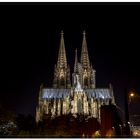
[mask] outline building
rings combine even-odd
[[[119,114],[119,111],[115,105],[109,104],[111,105],[102,105],[100,111],[101,109],[101,135],[103,136],[110,137],[114,136],[113,137],[115,136],[118,137],[124,135],[125,127],[124,129],[123,123]]]
[[[89,58],[87,45],[86,38],[86,34],[84,30],[83,34],[83,38],[82,45],[80,62],[78,61],[77,50],[75,52],[75,59],[74,70],[72,74],[72,81],[71,78],[70,67],[68,64],[66,54],[64,39],[64,34],[62,31],[61,34],[60,45],[57,63],[54,68],[54,77],[53,84],[52,88],[46,88],[42,86],[40,88],[38,103],[38,105],[36,109],[36,122],[40,122],[45,114],[51,117],[52,118],[57,116],[61,116],[63,114],[67,114],[71,113],[75,118],[78,114],[82,114],[87,116],[96,118],[100,122],[101,117],[100,110],[101,105],[109,105],[110,102],[115,105],[115,102],[112,87],[106,88],[96,88],[96,83],[95,70],[91,64]]]

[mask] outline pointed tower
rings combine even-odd
[[[78,63],[77,52],[77,48],[75,51],[75,60],[74,69],[74,73],[78,73]]]
[[[77,52],[77,48],[75,51],[75,58],[74,69],[74,73],[72,74],[73,82],[73,87],[76,87],[76,82],[77,76],[78,76],[80,84],[82,84],[81,77],[82,69],[81,65],[78,61]]]
[[[64,40],[64,35],[63,37],[64,34],[62,30],[61,32],[61,37],[60,44],[58,57],[57,66],[59,68],[67,68],[67,63],[66,54]]]
[[[54,77],[53,86],[55,88],[69,88],[71,87],[70,76],[70,68],[67,63],[66,53],[65,48],[64,39],[64,35],[63,31],[61,31],[61,35],[60,44],[58,58],[57,65],[55,65],[54,73]]]
[[[84,69],[86,69],[90,67],[90,65],[88,53],[87,45],[86,38],[86,34],[84,30],[83,35],[83,40],[82,44],[81,57],[81,63]]]
[[[83,69],[82,74],[82,87],[85,88],[95,88],[95,71],[90,64],[88,52],[86,38],[86,34],[84,30],[83,35],[82,47],[81,54],[81,64]]]

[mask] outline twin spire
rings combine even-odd
[[[67,64],[66,53],[65,49],[64,38],[63,34],[64,34],[62,30],[61,32],[61,37],[59,51],[58,58],[57,67],[62,68],[67,68]]]
[[[61,32],[61,36],[60,43],[59,52],[57,64],[57,67],[62,68],[67,68],[67,61],[65,48],[64,39],[64,34],[62,30]],[[86,34],[84,30],[83,35],[82,49],[81,52],[81,63],[85,69],[90,67],[90,64],[89,59],[87,46],[86,39]],[[78,68],[78,61],[77,54],[77,50],[76,48],[75,55],[75,62],[74,71],[76,72]]]
[[[75,55],[74,74],[73,72],[72,76],[73,74],[73,83],[75,86],[75,82],[74,81],[77,81],[78,78],[78,82],[81,84],[82,88],[95,88],[95,72],[90,65],[89,57],[88,52],[86,39],[86,35],[85,30],[83,33],[83,37],[81,53],[81,57],[80,62],[78,61],[77,50],[76,48]],[[57,65],[55,67],[54,76],[53,87],[56,88],[69,88],[71,87],[70,68],[68,64],[67,63],[66,53],[64,39],[64,34],[62,30],[61,33],[60,44],[59,51]]]
[[[85,30],[83,33],[83,40],[82,44],[81,57],[81,64],[83,65],[83,69],[84,67],[85,69],[90,67],[89,59],[87,47],[86,36]]]

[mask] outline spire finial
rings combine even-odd
[[[78,62],[77,53],[77,49],[76,47],[75,54],[75,63],[74,68],[74,72],[78,72]]]
[[[84,37],[86,34],[85,29],[83,32]]]
[[[77,52],[77,47],[75,50],[75,63],[77,64],[78,63]]]
[[[61,31],[61,35],[65,34],[64,33],[62,29]]]
[[[77,55],[77,49],[76,47],[75,51],[76,57]]]

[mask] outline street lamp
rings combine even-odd
[[[130,95],[128,95],[129,99],[129,104],[132,100],[132,98],[134,98],[136,94],[135,93],[134,91],[130,91],[128,94]]]
[[[129,121],[129,116],[128,103],[130,95],[127,89],[125,89],[124,94],[125,108],[125,135],[130,136],[130,127],[128,123]],[[132,95],[133,97],[133,94]]]
[[[130,97],[134,97],[135,94],[134,93],[130,93]]]
[[[131,130],[132,132],[131,128],[132,130],[131,125],[131,124],[129,120],[129,118],[132,122],[132,116],[131,118],[129,117],[133,115],[131,115],[130,105],[132,104],[132,99],[135,99],[140,98],[140,97],[136,92],[135,90],[131,90],[127,91],[126,89],[125,94],[125,117],[126,123],[125,121],[126,125],[126,135],[131,135]]]
[[[128,93],[129,97],[129,103],[128,107],[129,107],[128,111],[129,111],[130,122],[131,122],[130,126],[132,134],[134,137],[134,132],[135,130],[133,126],[132,128],[132,125],[136,125],[140,123],[138,122],[137,122],[140,117],[138,116],[140,115],[135,115],[138,113],[139,114],[137,109],[135,110],[134,111],[134,106],[138,108],[139,104],[140,96],[137,92],[133,90],[132,92],[132,90],[128,92],[129,94]]]

